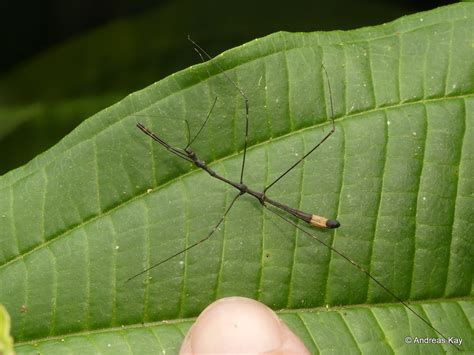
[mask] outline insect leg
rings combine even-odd
[[[371,274],[364,268],[359,264],[330,245],[311,233],[304,229],[281,213],[265,205],[264,206],[265,208],[283,220],[296,228],[308,236],[314,239],[350,263],[353,267],[357,269],[368,277],[387,293],[403,305],[403,306],[435,332],[448,341],[448,337],[447,337],[437,329],[411,306],[407,302],[403,300]],[[453,345],[459,350],[460,350],[454,343]]]
[[[213,63],[221,72],[232,85],[236,88],[243,99],[245,107],[245,130],[244,147],[242,161],[240,179],[240,183],[243,183],[243,178],[245,166],[246,158],[246,154],[248,141],[249,121],[249,106],[248,99],[246,95],[242,89],[237,85],[235,81],[230,78],[230,77],[218,63]],[[188,36],[188,40],[192,43],[196,51],[201,57],[206,56],[210,61],[212,58],[209,54]]]
[[[329,78],[326,69],[322,64],[321,68],[325,74],[328,87],[330,103],[331,118],[332,126],[331,130],[322,138],[322,140],[306,153],[303,157],[298,160],[293,164],[284,172],[277,178],[264,188],[264,193],[274,185],[307,157],[317,149],[322,144],[335,132],[334,111],[333,105],[331,88]]]
[[[158,262],[131,277],[127,279],[127,282],[147,272],[180,255],[202,243],[208,240],[218,229],[233,206],[235,202],[243,193],[239,193],[239,194],[235,196],[221,218],[218,222],[208,234],[207,236],[194,243],[178,252]]]

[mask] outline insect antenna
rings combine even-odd
[[[195,140],[199,135],[207,123],[216,104],[218,98],[216,96],[209,111],[205,120],[198,131],[191,140],[189,140],[190,134],[189,124],[186,119],[185,121],[187,126],[187,131],[188,137],[187,135],[188,140],[188,144],[186,145],[185,150],[188,149]]]
[[[248,143],[249,121],[249,102],[248,98],[241,88],[230,77],[219,64],[215,62],[214,64],[226,78],[238,91],[242,97],[244,101],[245,105],[245,133],[243,154],[242,161],[240,179],[240,183],[243,183],[243,179],[246,159],[247,147]],[[201,47],[197,43],[193,41],[188,34],[188,41],[190,41],[194,47],[195,51],[199,54],[202,59],[204,56],[210,60],[213,58]]]
[[[189,124],[187,120],[184,120],[186,127],[186,138],[187,144],[185,149],[189,147],[190,145],[190,128]]]

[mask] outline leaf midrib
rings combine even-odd
[[[31,254],[45,247],[79,229],[99,219],[104,217],[144,196],[150,194],[145,191],[144,192],[121,202],[110,209],[104,211],[100,214],[90,218],[52,237],[43,243],[35,247],[20,254],[0,265],[0,270]],[[465,98],[474,97],[474,94],[462,94],[462,95],[437,98],[406,102],[384,106],[362,111],[355,113],[346,115],[335,119],[336,122],[341,122],[347,119],[351,118],[398,108],[408,107],[413,105],[424,104],[442,101],[463,99]],[[300,128],[297,130],[283,134],[275,138],[270,137],[266,140],[253,145],[248,146],[248,150],[256,149],[266,144],[270,141],[277,142],[297,134],[329,124],[327,121],[322,123]],[[167,181],[152,189],[152,192],[156,192],[190,176],[195,173],[205,173],[198,168],[195,168],[191,170]],[[235,153],[216,159],[206,165],[211,167],[217,164],[233,158],[242,153],[236,151]],[[91,137],[78,144],[85,143],[95,137]],[[30,174],[15,182],[21,181],[31,175]]]

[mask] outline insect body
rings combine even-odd
[[[199,159],[195,153],[188,147],[181,149],[172,147],[162,139],[148,129],[142,124],[138,122],[137,127],[153,139],[162,145],[172,153],[182,158],[191,162],[196,166],[206,171],[209,175],[230,185],[240,191],[239,195],[248,194],[258,199],[262,205],[269,204],[294,216],[295,217],[304,221],[315,227],[332,229],[340,227],[340,223],[336,220],[329,219],[324,217],[308,213],[292,208],[267,197],[264,192],[258,192],[249,188],[245,184],[234,182],[220,175],[209,167],[203,160]]]
[[[143,274],[177,256],[182,254],[207,240],[217,231],[236,201],[245,194],[255,197],[263,207],[300,231],[309,237],[319,242],[351,264],[355,268],[364,274],[388,294],[399,302],[414,315],[443,338],[448,339],[410,305],[382,283],[361,265],[315,235],[303,228],[287,215],[290,215],[315,227],[326,229],[334,229],[340,227],[339,221],[302,211],[288,206],[272,199],[267,196],[266,192],[295,167],[311,154],[335,132],[334,113],[329,79],[327,80],[330,102],[332,129],[321,140],[277,178],[264,188],[263,192],[256,191],[248,187],[243,181],[247,147],[249,120],[249,111],[248,100],[245,94],[224,71],[219,65],[215,64],[227,79],[239,92],[245,104],[245,142],[243,151],[239,182],[232,181],[214,171],[202,160],[196,154],[190,147],[207,122],[216,103],[217,97],[215,99],[205,121],[195,136],[190,140],[185,148],[177,148],[172,146],[141,123],[137,123],[137,128],[157,142],[171,153],[193,164],[197,167],[205,171],[212,177],[234,187],[238,192],[230,203],[219,221],[206,236],[196,242],[129,278],[129,281]],[[210,59],[211,57],[196,43],[191,40],[201,58],[203,54]],[[321,65],[323,71],[327,77],[326,69]]]
[[[190,149],[190,145],[194,139],[183,149],[174,147],[152,132],[142,124],[138,122],[137,126],[140,130],[157,142],[170,152],[179,157],[190,162],[207,172],[211,176],[235,188],[240,191],[234,198],[222,217],[217,224],[206,237],[202,239],[182,250],[157,263],[128,279],[129,281],[160,265],[173,258],[191,249],[209,239],[218,228],[238,198],[245,194],[253,196],[265,207],[282,218],[288,221],[284,216],[268,207],[267,204],[272,206],[281,211],[283,211],[315,227],[330,229],[338,228],[341,224],[336,220],[330,219],[317,215],[301,211],[290,207],[274,200],[266,196],[265,192],[259,192],[251,189],[242,182],[234,182],[222,176],[213,170]],[[274,184],[272,182],[264,191]],[[215,106],[216,99],[211,109]],[[281,176],[276,180],[274,182],[279,180]],[[201,130],[196,133],[199,134]]]

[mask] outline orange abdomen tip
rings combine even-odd
[[[327,219],[327,218],[315,215],[312,215],[310,223],[312,225],[319,228],[327,228],[332,229],[340,227],[340,223],[336,220]]]

